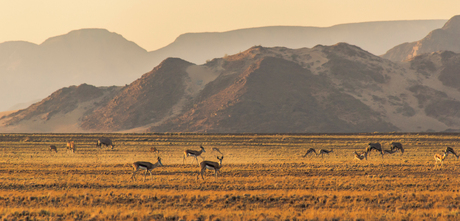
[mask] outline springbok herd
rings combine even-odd
[[[162,162],[160,157],[157,157],[157,162],[153,164],[149,162],[141,161],[134,162],[132,165],[134,169],[133,176],[132,174],[132,179],[135,179],[135,174],[140,170],[145,170],[144,177],[144,182],[148,171],[152,177],[151,171],[157,167],[163,166]],[[222,161],[224,157],[221,151],[217,148],[213,148],[212,151],[213,152],[215,151],[220,153],[223,156],[217,158],[219,161],[219,163],[211,161],[203,161],[199,164],[201,168],[201,176],[204,181],[204,174],[207,169],[214,170],[216,180],[217,179],[217,175],[219,171],[222,166]],[[205,152],[204,147],[200,146],[200,151],[192,150],[188,150],[188,149],[184,151],[183,161],[184,165],[187,157],[194,157],[198,164],[198,157],[204,158],[200,155]],[[159,153],[160,151],[153,146],[149,151]]]
[[[224,157],[222,152],[217,148],[212,148],[212,152],[217,152],[221,154],[221,157],[217,157],[219,163],[211,161],[205,161],[201,155],[202,153],[206,152],[204,148],[200,145],[201,151],[191,150],[185,150],[184,153],[183,162],[185,165],[185,159],[188,157],[194,157],[198,164],[198,157],[200,157],[204,160],[199,164],[201,168],[201,176],[204,181],[204,177],[203,175],[207,169],[214,170],[216,180],[217,179],[217,175],[219,171],[222,166],[222,162]],[[144,161],[137,161],[132,164],[134,171],[131,178],[135,181],[135,174],[140,170],[145,170],[144,177],[144,182],[148,171],[152,177],[151,171],[155,168],[162,166],[161,158],[157,156],[157,163],[152,163]],[[114,146],[111,139],[107,138],[102,138],[97,141],[96,146],[100,148],[104,145],[109,148],[109,145],[113,151]],[[67,151],[74,153],[76,152],[76,146],[73,140],[69,142],[67,142],[66,147]],[[159,154],[161,151],[154,147],[150,147],[150,152]],[[57,153],[57,147],[54,145],[50,145],[49,150]]]
[[[222,162],[224,157],[222,152],[217,148],[212,148],[212,152],[217,152],[221,154],[221,157],[216,156],[219,162],[209,161],[205,161],[201,154],[206,152],[203,146],[200,146],[200,151],[188,149],[184,151],[183,160],[184,165],[187,157],[193,157],[200,166],[200,171],[197,177],[198,178],[200,173],[203,180],[204,180],[203,174],[205,173],[206,169],[213,170],[216,180],[219,171],[222,167]],[[370,153],[374,150],[382,155],[382,159],[385,154],[393,154],[397,152],[401,152],[401,156],[404,152],[404,149],[401,143],[397,142],[392,142],[390,145],[390,149],[383,149],[380,143],[369,143],[365,150],[361,152],[354,151],[354,159],[361,160],[367,159]],[[135,180],[135,174],[140,170],[145,170],[144,177],[144,182],[148,172],[152,178],[152,170],[163,165],[160,157],[157,157],[157,163],[152,163],[144,161],[138,161],[133,163],[132,166],[134,170],[131,179]],[[459,156],[452,147],[448,147],[439,154],[434,154],[435,162],[435,169],[443,166],[443,161],[444,161],[449,154],[454,155],[458,160]],[[302,157],[306,157],[311,154],[316,154],[314,155],[323,157],[333,152],[333,149],[330,150],[322,149],[317,152],[314,148],[310,148]],[[100,138],[97,142],[96,146],[100,148],[103,145],[112,149],[114,148],[114,146],[111,139],[107,138]],[[67,151],[75,153],[76,149],[76,145],[73,141],[69,141],[66,146]],[[160,150],[155,147],[151,147],[149,152],[160,154]],[[54,145],[50,145],[49,150],[57,153],[57,147]],[[198,157],[202,158],[201,164],[198,160]]]
[[[367,159],[368,156],[371,151],[374,150],[381,154],[382,158],[383,158],[385,154],[393,154],[399,151],[401,152],[401,156],[404,152],[404,149],[401,143],[397,142],[392,142],[391,145],[390,143],[391,147],[389,150],[382,149],[382,147],[380,143],[369,143],[369,145],[364,151],[359,153],[356,150],[354,153],[354,159],[361,160]],[[440,166],[442,166],[443,162],[449,154],[453,154],[458,160],[459,157],[452,147],[447,147],[445,151],[444,149],[441,154],[436,154],[434,155],[435,161],[435,169],[439,167],[438,162],[440,162]],[[327,150],[321,149],[318,154],[315,149],[311,148],[302,156],[304,157],[308,156],[310,153],[314,153],[316,156],[326,154],[333,152],[333,150]]]

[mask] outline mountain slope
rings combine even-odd
[[[442,131],[460,128],[459,119],[455,111],[460,95],[457,89],[446,84],[442,76],[446,76],[446,70],[454,68],[454,55],[447,51],[442,62],[436,62],[437,72],[429,76],[419,71],[427,69],[418,67],[426,62],[397,64],[369,53],[356,46],[341,43],[331,46],[317,46],[311,49],[295,49],[254,47],[244,52],[221,59],[215,59],[206,64],[209,68],[220,71],[219,77],[208,84],[194,101],[188,106],[189,110],[182,115],[150,128],[150,132],[171,131],[229,132],[323,132],[424,131]],[[442,61],[442,59],[431,56],[429,59]]]
[[[182,132],[251,133],[360,132],[389,132],[393,131],[414,132],[437,131],[455,131],[460,129],[460,116],[457,111],[460,106],[460,80],[458,76],[460,54],[444,51],[420,55],[401,63],[388,60],[372,54],[358,47],[343,42],[329,46],[318,45],[312,48],[291,49],[283,47],[270,48],[257,46],[237,54],[214,59],[202,65],[196,65],[178,58],[169,58],[134,82],[122,88],[117,87],[110,90],[104,90],[88,85],[60,89],[48,98],[22,111],[4,116],[0,120],[0,131],[17,132],[26,127],[28,131],[49,132],[83,132],[165,132],[169,131]],[[60,126],[52,127],[53,122]]]
[[[186,69],[191,63],[175,58],[169,58],[164,61],[154,69],[129,85],[123,88],[120,94],[119,94],[106,105],[99,108],[83,119],[82,128],[87,130],[104,131],[116,131],[122,129],[128,129],[143,126],[156,121],[165,117],[168,113],[185,95],[185,77],[187,76]]]
[[[410,67],[415,70],[421,75],[425,77],[424,82],[420,85],[411,87],[410,89],[416,96],[418,102],[418,106],[424,109],[426,115],[437,119],[447,125],[451,127],[457,128],[460,121],[460,115],[458,111],[460,107],[460,77],[458,74],[458,70],[460,70],[460,54],[457,54],[450,51],[441,51],[428,54],[423,54],[413,58],[409,61]],[[440,88],[437,90],[433,90],[433,88]]]
[[[382,122],[381,118],[378,113],[373,111],[358,100],[335,89],[328,80],[323,77],[314,75],[307,69],[303,68],[297,64],[280,58],[264,57],[256,61],[234,79],[225,78],[235,83],[226,88],[214,87],[218,90],[213,95],[201,102],[195,104],[196,108],[191,109],[180,118],[171,121],[167,124],[151,128],[150,131],[174,131],[234,133],[246,131],[260,133],[318,132],[340,132],[347,131],[351,132],[364,131],[389,131],[397,129],[390,124]],[[358,107],[362,110],[359,112],[353,111]]]
[[[115,96],[119,92],[120,88],[115,86],[109,87],[96,87],[85,84],[77,86],[66,87],[58,90],[43,100],[32,105],[28,109],[21,110],[0,118],[0,125],[4,125],[3,132],[81,132],[85,131],[80,126],[80,122],[82,117],[87,115],[93,111],[97,106],[104,105]]]
[[[395,61],[401,61],[405,60],[410,59],[418,55],[425,53],[429,53],[443,50],[447,50],[459,53],[460,51],[460,15],[457,15],[448,20],[442,28],[431,31],[427,36],[420,40],[415,42],[406,43],[396,46],[385,53],[382,57],[388,59]]]
[[[84,83],[100,86],[123,85],[136,79],[140,74],[152,69],[153,65],[150,60],[148,52],[138,46],[134,43],[126,40],[120,35],[101,29],[84,29],[71,32],[67,34],[51,38],[39,45],[23,42],[7,42],[0,44],[0,74],[2,78],[0,82],[0,98],[2,102],[0,110],[4,110],[18,103],[27,102],[45,97],[60,88],[70,85],[78,85]]]
[[[97,86],[124,85],[136,80],[140,75],[149,71],[165,59],[169,57],[178,57],[191,62],[200,64],[210,59],[240,52],[255,45],[274,46],[284,46],[292,48],[311,47],[318,44],[334,44],[338,42],[348,42],[359,46],[373,53],[380,54],[397,44],[407,41],[418,40],[431,30],[442,26],[445,20],[426,20],[424,21],[399,21],[373,22],[339,25],[327,28],[305,27],[268,27],[244,29],[218,33],[190,33],[179,36],[173,43],[156,51],[148,52],[134,43],[124,39],[121,35],[102,29],[84,29],[72,31],[66,34],[49,38],[40,45],[24,42],[8,42],[0,43],[0,101],[0,111],[7,110],[20,104],[29,104],[33,101],[40,100],[60,88],[85,83]]]

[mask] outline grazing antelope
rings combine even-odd
[[[200,151],[190,150],[186,150],[184,151],[183,164],[185,164],[185,161],[186,157],[195,157],[195,158],[198,164],[198,160],[197,158],[199,155],[202,159],[203,157],[200,155],[204,152],[206,152],[204,148],[201,146],[200,145],[201,150]]]
[[[214,170],[215,174],[215,178],[217,181],[217,175],[220,169],[221,167],[222,169],[222,161],[224,157],[222,156],[221,158],[217,157],[217,158],[219,161],[219,163],[211,161],[203,161],[200,163],[201,169],[201,176],[204,181],[203,173],[204,174],[206,170],[207,169]],[[197,178],[199,179],[198,176]]]
[[[435,160],[435,168],[433,169],[436,169],[438,165],[437,163],[439,162],[441,163],[441,167],[442,167],[444,159],[447,157],[448,153],[444,151],[441,152],[445,153],[443,155],[439,154],[435,154],[434,156]]]
[[[101,148],[102,145],[105,145],[107,147],[111,146],[112,151],[115,145],[113,145],[112,140],[108,138],[101,138],[99,139],[98,140],[96,146],[100,148]]]
[[[69,150],[73,153],[75,153],[76,149],[76,144],[75,146],[74,141],[69,141],[71,142],[67,142],[66,146],[67,150]]]
[[[399,149],[396,149],[392,150],[383,150],[384,154],[393,154],[399,151]]]
[[[149,163],[151,162],[138,161],[133,163],[132,165],[134,169],[134,171],[131,178],[135,180],[135,174],[140,170],[146,170],[145,173],[144,180],[145,182],[146,175],[148,171],[150,174],[151,179],[152,177],[152,175],[151,170],[157,167],[163,166],[163,164],[161,162],[161,158],[159,157],[158,156],[157,161],[155,164]]]
[[[321,149],[318,155],[321,155],[323,158],[323,154],[328,154],[332,152],[333,152],[333,150],[332,148],[329,152],[329,150]]]
[[[57,152],[57,147],[54,145],[50,145],[49,148],[50,151],[55,151],[56,154]]]
[[[155,152],[159,154],[161,152],[155,147],[152,147],[150,148],[150,152],[156,153]]]
[[[366,149],[366,153],[367,151],[368,153],[372,151],[373,150],[375,150],[381,153],[381,154],[383,158],[383,154],[384,154],[380,143],[369,143],[369,145]]]
[[[305,155],[302,156],[305,157],[311,153],[313,153],[317,156],[318,155],[315,149],[313,148],[311,148],[308,150],[307,151],[305,154]]]
[[[458,160],[459,156],[460,155],[457,155],[455,151],[450,147],[447,147],[445,151],[443,151],[447,154],[446,155],[450,154],[448,153],[452,154],[457,157]]]
[[[389,145],[391,145],[391,151],[395,150],[393,149],[400,150],[401,152],[401,156],[404,152],[404,148],[403,148],[401,143],[397,142],[393,142]]]
[[[355,156],[354,154],[354,159],[361,160],[366,159],[367,161],[367,153],[366,151],[362,153],[357,153],[356,151],[354,152]]]
[[[224,154],[217,148],[212,148],[211,154],[212,153],[215,151],[221,154],[222,155]]]

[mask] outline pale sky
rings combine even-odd
[[[372,21],[439,19],[447,19],[460,14],[460,0],[454,0],[0,0],[0,42],[20,40],[40,44],[48,38],[53,36],[62,35],[74,30],[85,28],[103,28],[122,35],[127,39],[150,51],[163,47],[174,41],[180,34],[194,32],[221,32],[245,28],[282,25],[293,26],[308,26],[327,27],[338,24]]]

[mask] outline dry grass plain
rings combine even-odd
[[[459,134],[407,134],[403,133],[335,134],[186,134],[173,133],[153,134],[0,134],[0,219],[5,220],[240,220],[460,220],[460,180],[459,176],[460,162],[450,154],[441,169],[434,170],[434,155],[449,146],[460,152]],[[217,181],[212,172],[208,170],[204,181],[197,178],[199,167],[190,157],[183,166],[182,159],[184,149],[198,149],[201,144],[205,148],[204,159],[216,161],[217,154],[210,149],[217,146],[224,154],[223,166]],[[353,151],[363,151],[369,142],[380,142],[386,150],[391,142],[401,142],[406,150],[404,154],[398,153],[382,157],[374,151],[365,161],[353,160]],[[153,170],[153,177],[143,181],[143,173],[138,173],[136,181],[131,180],[132,169],[131,164],[135,161],[149,161],[155,164],[158,154],[162,159],[164,166]],[[334,149],[333,153],[323,157],[301,157],[309,148],[322,149]],[[109,137],[114,141],[115,149],[98,149],[95,145],[98,137]],[[76,153],[66,152],[65,145],[67,141],[74,141],[78,147]],[[57,145],[58,153],[49,152],[49,145]],[[149,152],[152,146],[160,150],[160,154]]]

